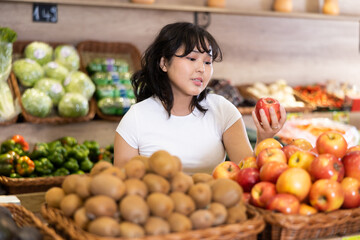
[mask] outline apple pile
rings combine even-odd
[[[316,146],[312,146],[310,142],[302,138],[293,139],[291,143],[285,146],[272,137],[259,142],[254,151],[254,156],[249,156],[241,160],[239,164],[228,161],[219,164],[213,171],[213,178],[229,178],[239,183],[244,192],[243,197],[245,201],[257,207],[288,214],[297,214],[308,215],[320,212],[330,212],[341,208],[347,209],[360,207],[360,145],[349,147],[345,139],[341,133],[334,131],[329,131],[322,134],[317,138]]]

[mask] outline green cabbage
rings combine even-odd
[[[79,69],[80,65],[80,58],[78,53],[74,46],[70,45],[61,45],[56,47],[54,53],[55,61],[64,66],[70,71],[76,71]]]
[[[82,94],[88,101],[92,97],[95,91],[95,85],[89,77],[84,73],[79,71],[75,71],[70,73],[63,83],[66,92],[78,93]]]
[[[88,101],[82,94],[78,93],[66,93],[62,98],[59,103],[58,108],[59,115],[63,117],[78,117],[85,116],[88,114],[89,110],[89,105]]]
[[[27,45],[24,52],[25,57],[28,58],[32,59],[39,63],[40,65],[44,65],[52,60],[53,54],[53,48],[48,44],[43,42],[39,42],[35,41]]]
[[[34,87],[35,88],[44,92],[50,97],[52,101],[54,106],[57,106],[61,98],[65,95],[65,91],[61,83],[58,81],[54,79],[48,78],[43,78],[36,82],[36,83]]]
[[[35,61],[30,59],[18,59],[20,60],[16,60],[13,64],[13,71],[16,76],[22,85],[26,87],[30,87],[34,86],[35,82],[37,81],[44,76],[44,71],[42,67]]]
[[[27,113],[37,117],[45,117],[49,115],[51,111],[53,106],[51,98],[45,93],[40,90],[33,88],[27,88],[21,97],[22,104]]]
[[[61,84],[62,83],[69,73],[68,69],[62,65],[57,63],[53,61],[52,61],[43,66],[43,67],[46,78],[47,77],[58,80]]]

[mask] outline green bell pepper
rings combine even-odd
[[[16,165],[16,171],[19,175],[23,176],[27,176],[34,172],[35,168],[35,165],[33,161],[27,156],[21,156],[18,161]]]
[[[80,168],[78,163],[76,159],[74,158],[69,158],[63,165],[63,167],[67,169],[71,172],[73,173],[77,171]]]
[[[89,153],[89,149],[83,144],[79,144],[74,146],[68,151],[67,156],[67,157],[71,158],[71,157],[76,159],[76,160],[80,162],[88,158]]]
[[[12,164],[6,163],[0,163],[0,175],[6,176],[10,176],[10,174],[14,172],[14,169]]]
[[[1,149],[1,153],[5,153],[14,149],[15,147],[16,142],[12,139],[7,139],[9,140],[4,140],[6,141],[2,142],[0,149]]]
[[[92,168],[94,164],[89,158],[86,159],[80,162],[80,170],[84,171],[85,172],[90,172],[90,171]]]
[[[47,143],[43,142],[38,142],[40,143],[36,143],[33,150],[31,154],[31,158],[34,159],[38,159],[42,157],[47,157],[49,154],[49,148]]]
[[[16,152],[12,151],[9,151],[9,152],[1,154],[0,157],[0,164],[12,164],[16,162],[19,158],[19,156]]]
[[[18,173],[14,172],[12,172],[9,177],[12,178],[21,178],[21,177]]]
[[[77,145],[78,142],[76,138],[68,136],[64,136],[66,137],[63,137],[59,139],[63,146],[66,145],[70,146],[74,146]]]
[[[62,167],[60,168],[59,168],[53,172],[53,176],[66,176],[70,174],[70,171],[67,169],[63,167]]]
[[[61,146],[54,146],[54,147],[51,151],[50,149],[50,154],[48,155],[48,159],[56,166],[58,167],[62,165],[64,162],[67,155],[67,151],[66,148],[60,145]]]
[[[96,162],[100,153],[100,147],[99,143],[93,140],[86,140],[82,143],[89,149],[89,157],[91,161]]]
[[[74,174],[85,174],[85,172],[79,169],[79,171],[78,169],[75,173],[74,171]]]
[[[56,149],[58,147],[62,146],[61,142],[60,140],[56,140],[54,141],[46,143],[48,144],[49,151],[54,151],[54,149]]]
[[[35,168],[35,172],[39,174],[37,175],[44,176],[42,175],[47,175],[51,174],[54,168],[53,164],[46,158],[41,158],[37,160],[34,160]]]

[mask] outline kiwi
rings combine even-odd
[[[118,222],[114,219],[110,217],[106,217],[105,216],[97,218],[96,219],[90,222],[87,229],[90,233],[105,237],[115,237],[119,236],[120,232],[120,230],[118,226]]]
[[[137,224],[141,224],[145,223],[149,216],[149,207],[143,198],[137,195],[128,195],[123,198],[119,205],[120,211],[122,218],[133,223]]]
[[[125,221],[124,221],[119,224],[120,236],[120,237],[129,238],[140,238],[145,236],[145,231],[143,227],[137,224],[131,222]]]
[[[115,200],[108,196],[102,195],[96,195],[98,196],[93,196],[87,199],[84,205],[86,211],[87,217],[91,220],[98,217],[105,216],[112,217],[116,217],[116,216],[118,212],[117,204]]]
[[[192,223],[190,219],[186,216],[180,213],[174,212],[168,217],[167,221],[169,222],[171,232],[183,232],[188,231],[192,229]]]
[[[182,163],[179,157],[173,155],[173,157],[177,165],[177,167],[178,171],[182,171]]]
[[[108,168],[114,166],[111,163],[103,160],[102,160],[100,161],[99,161],[95,164],[94,165],[90,171],[90,176],[94,176],[98,174],[104,170]]]
[[[149,166],[149,157],[141,155],[139,155],[132,157],[130,160],[130,161],[135,160],[139,160],[143,162],[145,167],[146,173],[152,172],[151,171],[151,170]]]
[[[159,193],[157,192],[155,193],[151,193],[147,198],[147,203],[150,209],[151,214],[154,216],[163,217],[161,218],[166,218],[173,212],[174,208],[174,203],[172,199],[167,195],[163,193]]]
[[[73,216],[75,224],[79,227],[85,230],[86,229],[88,224],[90,221],[88,217],[87,216],[85,207],[81,207],[75,211],[74,216]]]
[[[208,210],[212,212],[214,216],[214,219],[213,226],[215,226],[223,224],[227,219],[228,214],[227,210],[223,204],[215,202],[211,202],[213,203],[210,203]]]
[[[75,193],[83,199],[85,199],[91,196],[90,188],[90,184],[93,178],[87,175],[79,175],[82,176],[78,178],[75,187]]]
[[[227,208],[234,206],[236,204],[242,199],[243,191],[239,184],[236,182],[230,179],[224,178],[220,178],[215,180],[211,187],[212,191],[212,201],[221,203]]]
[[[90,192],[94,195],[105,195],[110,197],[117,201],[118,200],[124,195],[126,190],[124,182],[120,179],[112,175],[108,174],[98,174],[92,178],[92,180],[90,183]]]
[[[140,160],[131,160],[133,161],[129,161],[124,165],[124,169],[127,177],[130,178],[135,178],[140,179],[145,175],[146,171],[146,169],[144,163]]]
[[[174,203],[174,211],[182,214],[187,216],[193,212],[196,208],[194,200],[188,195],[182,192],[174,192],[170,194],[170,196]]]
[[[226,221],[227,224],[239,223],[244,221],[247,220],[246,207],[241,201],[234,206],[227,209],[228,215]]]
[[[193,182],[196,184],[197,183],[201,183],[199,182],[205,183],[210,181],[214,179],[212,175],[207,173],[196,173],[192,175]]]
[[[147,185],[142,181],[138,179],[134,178],[130,178],[130,179],[125,180],[124,185],[125,183],[126,191],[126,195],[138,195],[144,198],[147,196],[148,192]]]
[[[83,175],[76,174],[72,174],[67,176],[66,176],[63,181],[61,186],[66,194],[75,193],[76,193],[76,187],[77,179]]]
[[[171,191],[173,192],[177,192],[177,191],[186,193],[189,189],[194,183],[192,178],[191,176],[186,174],[183,172],[177,172],[174,177],[170,180]]]
[[[53,187],[46,191],[45,196],[45,201],[49,207],[58,208],[60,208],[60,203],[61,201],[65,196],[66,195],[63,189],[59,187]]]
[[[77,194],[72,193],[67,195],[61,200],[60,204],[60,208],[66,217],[71,217],[75,212],[75,211],[81,207],[83,203],[82,200]]]
[[[109,174],[119,178],[120,179],[124,181],[126,178],[126,174],[124,169],[123,168],[115,167],[117,166],[112,166],[110,167],[109,167],[104,170],[103,170],[98,174]]]
[[[193,228],[196,229],[201,229],[208,228],[212,226],[214,222],[214,217],[211,211],[210,211],[206,209],[198,209],[189,216],[191,217],[189,217],[192,223]]]
[[[170,190],[170,183],[163,177],[152,173],[148,173],[142,179],[147,186],[150,193],[157,192],[159,192],[167,194]]]
[[[211,201],[212,195],[210,186],[208,184],[200,182],[191,186],[188,192],[188,194],[194,201],[197,208],[203,208],[207,206]]]
[[[153,216],[151,218],[150,216],[144,225],[144,228],[147,235],[162,235],[170,233],[170,226],[168,222],[162,218]]]
[[[149,166],[152,171],[157,174],[165,178],[169,179],[173,177],[179,170],[179,165],[178,160],[173,157],[170,153],[164,150],[160,150],[155,152],[149,157]]]

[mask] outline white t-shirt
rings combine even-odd
[[[151,97],[133,105],[121,120],[116,130],[128,144],[134,148],[139,150],[140,155],[149,156],[157,150],[166,150],[171,154],[179,157],[182,163],[184,172],[191,174],[198,172],[202,172],[211,173],[215,166],[225,160],[225,150],[222,141],[222,134],[239,119],[241,118],[241,114],[233,104],[220,95],[212,94],[208,94],[206,98],[200,104],[209,110],[204,114],[196,109],[190,114],[186,116],[175,116],[173,115],[169,118],[168,114],[158,98]]]

